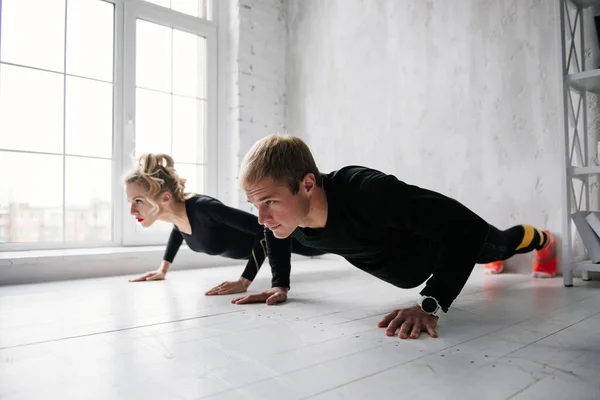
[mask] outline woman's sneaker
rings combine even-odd
[[[535,278],[550,278],[555,276],[557,267],[556,250],[556,243],[554,238],[549,231],[543,231],[547,236],[548,240],[543,248],[535,251],[535,258],[533,266],[532,276]]]
[[[495,261],[490,263],[485,264],[485,272],[488,274],[501,274],[504,268],[504,261]]]

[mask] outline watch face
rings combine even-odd
[[[437,307],[437,301],[432,298],[427,298],[422,301],[422,310],[428,313],[432,313],[436,311]]]

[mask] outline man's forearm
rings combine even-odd
[[[291,238],[289,237],[285,239],[277,239],[270,230],[265,229],[265,236],[267,248],[267,253],[272,272],[272,287],[277,287],[290,288],[291,259]]]
[[[258,273],[267,256],[266,251],[266,245],[262,235],[257,235],[254,245],[245,268],[241,276],[242,277],[250,281],[253,281]]]
[[[421,295],[434,297],[438,302],[444,312],[447,312],[450,306],[462,290],[471,274],[477,259],[477,253],[457,246],[445,245],[440,256],[438,265],[430,278],[427,282],[425,288],[421,291]]]

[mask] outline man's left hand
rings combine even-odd
[[[251,303],[264,302],[268,305],[271,305],[284,302],[287,300],[287,296],[288,288],[280,287],[275,287],[268,290],[255,294],[250,294],[243,297],[235,298],[231,300],[231,304],[244,304]]]
[[[408,309],[395,310],[386,316],[383,320],[378,323],[378,328],[387,327],[386,332],[386,336],[394,336],[399,327],[400,329],[398,335],[401,339],[405,339],[409,337],[413,339],[419,339],[421,332],[428,332],[431,337],[435,338],[439,337],[435,329],[437,324],[438,317],[433,316],[422,311],[419,305]]]

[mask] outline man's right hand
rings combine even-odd
[[[427,331],[432,338],[437,338],[438,336],[435,329],[437,325],[438,317],[425,313],[418,305],[410,308],[395,310],[386,316],[383,320],[378,323],[378,327],[386,327],[386,336],[394,336],[397,330],[399,329],[398,337],[404,339],[409,337],[412,339],[419,339],[421,332]]]
[[[288,288],[278,287],[273,288],[256,294],[252,294],[242,297],[233,299],[231,302],[233,304],[242,304],[253,303],[266,302],[267,305],[272,305],[278,303],[282,303],[287,300],[287,296]]]
[[[161,268],[158,269],[154,271],[152,271],[147,272],[144,274],[134,279],[129,280],[129,282],[136,282],[149,281],[164,280],[166,275],[166,271],[165,271]]]

